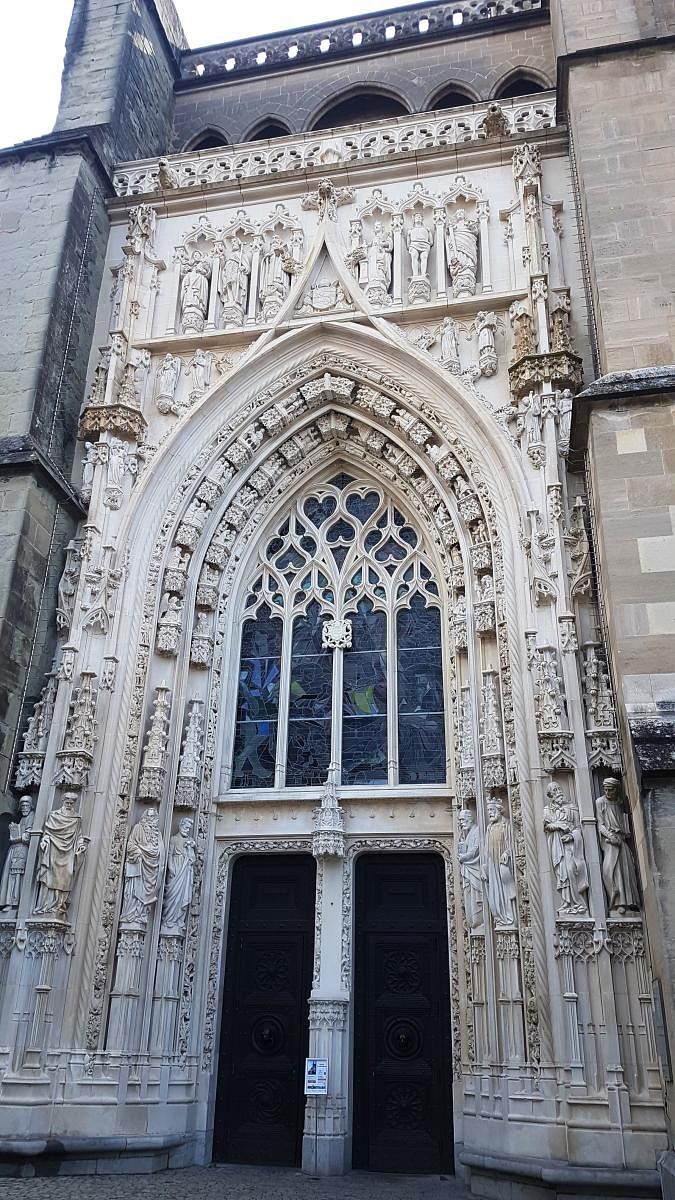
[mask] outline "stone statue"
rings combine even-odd
[[[487,802],[488,822],[485,838],[485,853],[483,867],[483,878],[486,884],[488,904],[493,917],[496,928],[512,928],[516,922],[516,912],[515,908],[516,888],[513,872],[513,860],[509,824],[503,813],[503,807],[500,800],[493,798]]]
[[[170,838],[160,930],[161,934],[182,934],[185,929],[186,918],[192,895],[194,876],[194,866],[196,859],[196,845],[193,835],[193,821],[188,817],[184,817],[179,821],[178,831]]]
[[[289,292],[292,278],[297,273],[298,265],[288,247],[278,236],[274,236],[262,258],[260,272],[260,295],[262,303],[262,315],[265,320],[273,319]]]
[[[550,304],[551,326],[551,351],[556,352],[566,352],[572,350],[572,343],[570,327],[571,311],[571,302],[569,290],[565,289],[553,294]]]
[[[513,361],[517,360],[523,356],[536,352],[536,344],[534,324],[528,301],[515,301],[509,308],[509,317],[513,332],[514,341],[513,352]]]
[[[58,599],[56,613],[56,626],[59,631],[69,630],[73,618],[75,599],[79,581],[81,557],[80,547],[77,541],[71,539],[66,548],[66,560],[63,573],[58,586]]]
[[[164,846],[159,829],[159,818],[156,809],[148,809],[132,829],[128,837],[124,871],[124,887],[120,923],[127,926],[146,928],[150,910],[156,901],[159,875]]]
[[[573,397],[571,389],[564,389],[557,393],[557,407],[556,418],[558,429],[558,449],[561,456],[566,458],[569,454]]]
[[[478,227],[476,222],[468,218],[464,209],[459,209],[453,221],[448,222],[446,229],[446,254],[454,297],[459,298],[475,295],[477,283],[478,239]]]
[[[478,340],[478,355],[481,372],[484,377],[491,377],[496,373],[498,365],[495,340],[495,336],[497,325],[497,317],[494,312],[478,311],[475,320],[475,328]]]
[[[37,914],[48,914],[60,919],[65,919],[72,887],[86,850],[86,844],[81,835],[81,817],[75,808],[78,798],[77,793],[64,793],[61,807],[53,810],[46,819],[39,844],[37,878],[39,886],[35,909]]]
[[[410,255],[412,266],[412,273],[414,278],[428,278],[428,260],[431,247],[433,243],[433,234],[424,224],[422,213],[414,213],[412,225],[407,234],[407,247]]]
[[[30,836],[34,818],[31,795],[22,795],[18,802],[19,820],[9,824],[9,846],[0,881],[0,909],[5,910],[18,908],[22,880],[26,866]]]
[[[182,629],[183,604],[178,596],[166,593],[162,598],[161,613],[158,623],[157,630],[156,648],[159,653],[176,654],[179,646]]]
[[[579,810],[574,802],[566,800],[561,786],[551,781],[546,790],[547,803],[543,812],[543,823],[556,882],[556,888],[560,893],[562,902],[558,910],[558,915],[587,915],[589,879],[585,857]]]
[[[167,352],[157,373],[157,390],[156,403],[160,412],[165,413],[174,411],[174,399],[181,367],[181,359]]]
[[[628,840],[625,815],[620,795],[619,781],[611,776],[603,780],[601,793],[596,800],[596,813],[602,853],[602,877],[607,896],[610,913],[624,914],[627,909],[638,909],[640,904],[635,864]]]
[[[106,485],[106,492],[121,493],[123,478],[127,468],[128,445],[119,438],[113,437],[109,443],[109,448]]]
[[[82,464],[82,477],[81,492],[82,498],[87,504],[91,500],[92,490],[95,471],[96,466],[99,461],[98,445],[95,443],[85,442],[85,455]]]
[[[386,304],[391,280],[393,243],[390,235],[385,231],[381,221],[375,221],[372,237],[366,248],[365,270],[367,298],[374,304],[379,305]]]
[[[233,237],[221,265],[218,289],[223,308],[223,316],[226,323],[241,324],[248,295],[248,285],[251,269],[251,255],[244,243],[238,237]]]
[[[203,331],[208,309],[209,285],[211,270],[210,266],[199,251],[195,251],[188,263],[183,266],[182,271],[180,302],[181,325],[183,333]]]
[[[459,374],[461,369],[459,350],[459,343],[456,322],[450,317],[445,317],[440,327],[440,351],[441,363],[453,374]]]
[[[190,399],[193,400],[201,396],[210,385],[213,360],[212,352],[200,349],[196,349],[185,370],[191,376]]]
[[[466,921],[469,929],[478,929],[483,923],[483,891],[480,858],[480,836],[473,812],[468,809],[462,809],[457,816],[462,834],[457,844],[459,867],[462,883]]]

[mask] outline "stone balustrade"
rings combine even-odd
[[[408,44],[461,31],[470,25],[547,11],[547,0],[458,0],[451,4],[435,2],[419,7],[394,8],[390,11],[236,42],[187,52],[181,58],[181,76],[186,80],[223,74],[236,75],[267,72],[271,69],[353,55],[404,43]]]
[[[322,133],[308,133],[272,140],[170,156],[161,172],[158,159],[120,165],[114,176],[114,188],[119,196],[143,195],[175,189],[188,189],[266,176],[280,176],[302,171],[383,159],[396,154],[408,154],[487,139],[485,121],[494,105],[482,103],[445,112],[389,119]],[[498,106],[506,119],[509,137],[520,137],[555,125],[555,94],[551,92],[528,97],[501,101]]]

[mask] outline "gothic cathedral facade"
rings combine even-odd
[[[674,17],[668,0],[597,0],[592,21],[582,0],[432,3],[234,44],[189,50],[170,0],[75,0],[56,131],[0,153],[0,219],[9,271],[0,357],[3,550],[0,780],[8,816],[0,889],[0,1171],[144,1169],[223,1161],[297,1165],[326,1176],[351,1169],[462,1173],[476,1194],[507,1195],[515,1179],[543,1193],[670,1194],[673,858],[675,639],[673,204]],[[327,1094],[304,1095],[306,1057],[327,1061]]]

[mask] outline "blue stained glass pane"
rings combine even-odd
[[[440,629],[440,614],[439,609],[433,606],[426,607],[424,599],[417,593],[411,600],[410,609],[401,609],[397,616],[397,643],[399,649],[407,649],[431,647],[440,647],[441,642]]]
[[[268,719],[276,719],[278,712],[280,666],[279,658],[242,659],[240,666],[237,710],[236,721]]]
[[[345,717],[343,723],[341,780],[343,785],[381,783],[387,781],[387,722],[384,716],[374,717]]]
[[[331,720],[288,720],[288,745],[286,779],[286,786],[308,786],[325,781],[330,761],[331,741]]]
[[[400,716],[398,723],[399,751],[399,783],[443,783],[446,779],[444,718],[442,713],[430,713],[426,712]]]
[[[277,618],[272,618],[269,608],[261,605],[256,618],[244,622],[242,633],[241,658],[280,656],[281,652],[282,622]]]
[[[400,561],[406,557],[406,552],[402,546],[392,538],[388,538],[384,545],[377,549],[375,553],[375,557],[378,562]]]
[[[346,507],[348,512],[362,523],[364,523],[371,517],[378,507],[380,502],[379,497],[376,492],[368,492],[364,497],[357,494],[353,494],[348,497],[346,503]]]
[[[377,530],[371,530],[367,535],[364,542],[365,548],[369,553],[381,540],[383,534]]]
[[[318,604],[314,601],[309,605],[306,616],[296,618],[293,624],[293,632],[292,653],[293,657],[300,655],[322,653],[322,632],[324,617]]]
[[[346,652],[343,659],[344,687],[343,712],[345,716],[369,716],[383,714],[387,712],[387,693],[386,656],[384,650],[360,653]]]
[[[290,696],[289,701],[289,719],[302,717],[313,718],[331,718],[332,666],[332,656],[326,653],[319,655],[293,656],[291,664]]]
[[[328,483],[341,490],[355,482],[354,478],[345,472],[341,472],[334,477]]]
[[[439,648],[432,649],[398,650],[398,700],[400,713],[425,712],[443,712],[443,684],[441,658]]]
[[[414,530],[410,526],[405,526],[400,531],[400,535],[401,539],[414,548],[417,544],[418,538]]]
[[[256,618],[245,622],[242,631],[242,653],[240,663],[232,783],[234,787],[273,787],[276,749],[282,627],[281,621],[272,617],[269,609],[262,605]]]
[[[254,722],[250,721],[243,721],[236,724],[233,760],[233,787],[242,788],[260,787],[265,788],[273,786],[274,780],[277,726],[277,721]]]
[[[313,523],[318,528],[326,520],[330,517],[337,507],[337,502],[333,496],[325,496],[321,499],[315,497],[311,497],[305,500],[303,507],[305,514]]]
[[[355,533],[355,528],[341,517],[330,527],[326,536],[329,543],[335,543],[341,540],[347,542],[353,541]]]
[[[374,611],[371,602],[363,599],[357,606],[357,612],[352,618],[352,628],[353,652],[386,648],[386,615],[380,611]]]

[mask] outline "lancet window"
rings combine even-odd
[[[419,530],[382,489],[341,472],[301,497],[267,540],[256,562],[242,612],[239,677],[232,758],[231,787],[249,789],[316,786],[324,781],[331,764],[343,786],[443,784],[447,776],[441,602],[427,546]]]

